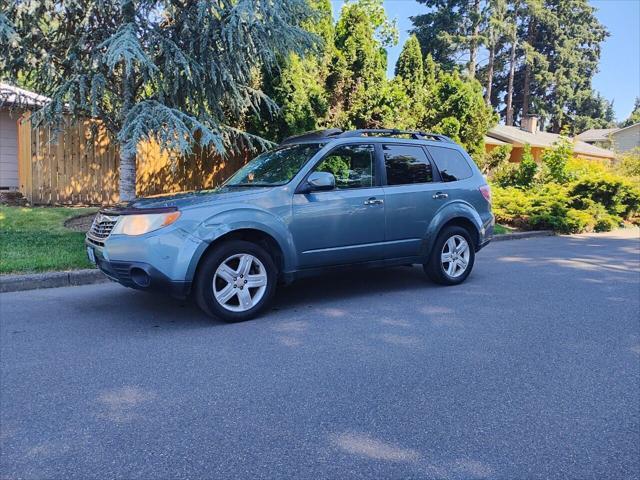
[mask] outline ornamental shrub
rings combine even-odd
[[[542,162],[545,167],[545,173],[548,180],[559,183],[564,183],[568,180],[567,171],[567,165],[573,153],[573,143],[566,137],[560,137],[559,141],[555,143],[553,148],[545,150],[542,156]]]
[[[570,195],[575,197],[572,203],[575,208],[588,208],[593,202],[602,205],[609,214],[621,217],[627,219],[631,217],[640,210],[640,188],[627,181],[623,178],[614,174],[606,173],[600,176],[596,177],[585,176],[570,185]]]
[[[533,182],[538,169],[538,166],[532,154],[530,144],[525,144],[523,151],[523,155],[517,171],[515,181],[517,186],[526,188],[531,186]]]

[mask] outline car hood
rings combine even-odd
[[[117,206],[123,209],[154,209],[171,207],[182,209],[210,202],[232,201],[236,201],[263,195],[274,187],[246,187],[230,188],[225,187],[213,190],[206,190],[162,195],[140,198]]]

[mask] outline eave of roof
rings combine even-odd
[[[50,98],[38,94],[15,86],[4,83],[0,83],[0,107],[26,108],[35,107],[41,107],[50,101]]]
[[[620,129],[617,128],[609,128],[607,129],[590,129],[583,132],[576,136],[575,138],[579,140],[587,142],[590,141],[608,141],[610,140],[609,136]]]
[[[616,135],[621,132],[630,129],[640,126],[640,122],[637,122],[637,123],[618,129],[614,132],[613,131],[612,135]]]
[[[488,136],[511,144],[517,147],[522,147],[528,143],[531,147],[546,148],[550,148],[560,139],[560,135],[552,133],[539,131],[532,133],[522,130],[517,127],[501,125],[497,125],[488,132]],[[614,152],[578,140],[574,140],[574,152],[578,154],[609,159],[615,158]]]

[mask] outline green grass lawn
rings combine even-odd
[[[495,224],[494,227],[494,234],[503,234],[510,233],[510,230],[503,226],[498,224]]]
[[[40,272],[50,270],[61,270],[87,268],[91,266],[86,257],[86,252],[83,244],[84,234],[80,232],[75,232],[64,227],[64,221],[69,218],[80,215],[94,212],[98,209],[84,208],[42,207],[33,208],[19,207],[0,207],[0,273]]]

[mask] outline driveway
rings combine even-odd
[[[419,267],[357,272],[306,280],[281,290],[271,313],[260,319],[234,326],[210,321],[191,305],[109,284],[0,294],[1,436],[0,478],[32,479],[188,479],[353,479],[449,479],[500,478],[632,479],[640,476],[640,242],[638,229],[608,234],[541,238],[492,244],[478,255],[476,267],[466,285],[440,288],[428,282]]]

